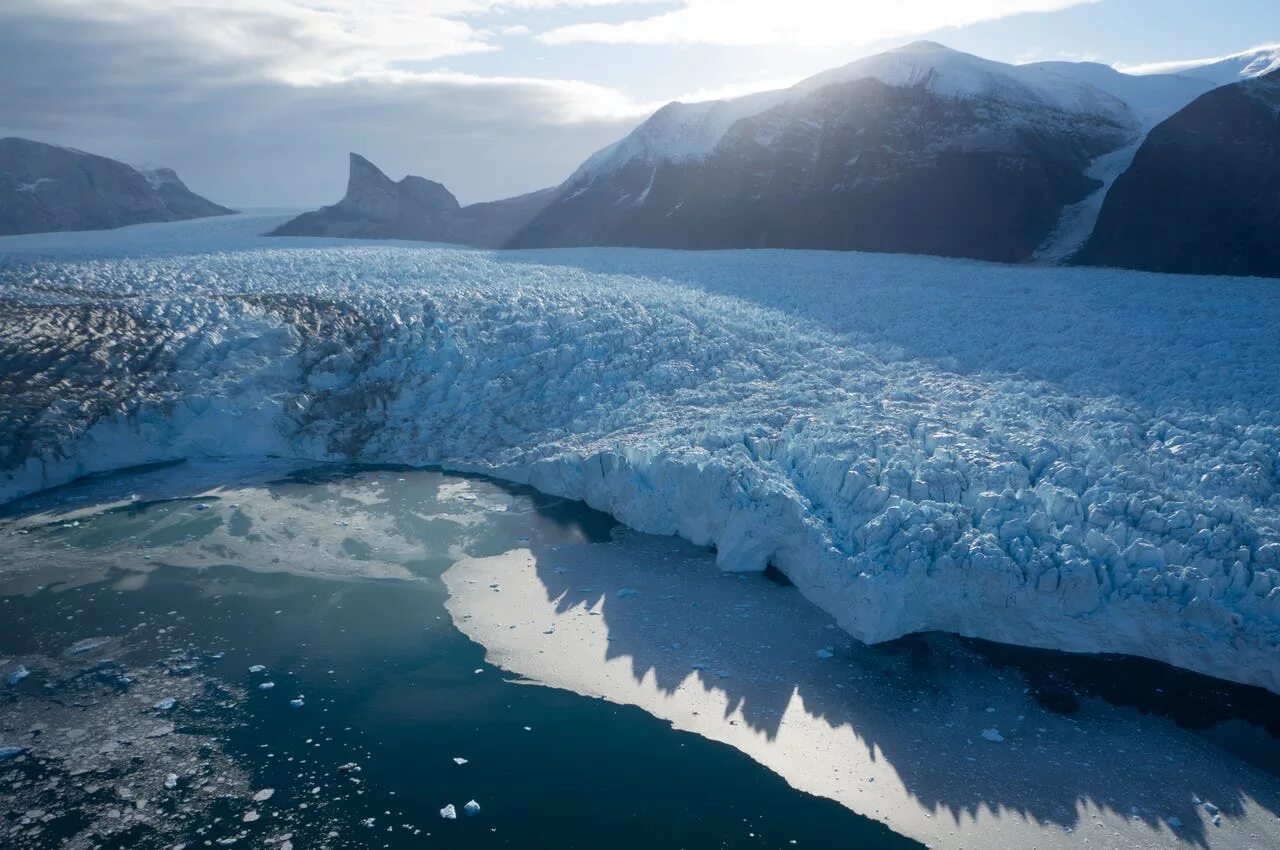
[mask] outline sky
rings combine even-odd
[[[664,102],[709,99],[782,86],[860,57],[924,37],[999,61],[1088,60],[1126,66],[1220,56],[1280,40],[1280,0],[597,0],[0,0],[0,133],[75,147],[141,165],[174,167],[195,192],[240,208],[300,208],[335,202],[343,194],[348,151],[359,151],[397,179],[409,172],[444,182],[464,203],[500,198],[560,183],[588,154],[618,139]]]

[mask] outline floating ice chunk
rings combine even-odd
[[[622,598],[631,597],[637,595],[638,591],[631,588],[623,588],[617,591],[616,596]]]
[[[165,788],[171,790],[175,789],[178,785],[179,779],[178,775],[174,773],[169,773],[163,783]]]
[[[260,819],[261,815],[255,810],[250,810],[243,815],[242,822],[247,823],[255,822]]]
[[[823,660],[832,658],[834,657],[834,653],[831,647],[827,647],[816,651],[816,657]]]
[[[255,674],[264,672],[267,668],[263,665],[259,664],[256,664],[249,667],[249,671],[251,674]]]
[[[464,807],[465,813],[469,816],[474,816],[479,814],[481,810],[479,803],[473,799],[466,803]]]
[[[996,728],[989,728],[983,730],[981,734],[982,738],[988,741],[998,743],[1004,742],[1004,738]]]
[[[556,626],[552,625],[543,630],[543,635],[550,635],[555,633],[555,627]]]
[[[258,689],[267,690],[274,688],[275,684],[273,681],[266,681],[258,685]]]
[[[275,789],[271,788],[264,788],[253,794],[252,799],[254,802],[259,803],[268,801],[275,794]]]
[[[450,820],[456,820],[457,816],[456,810],[453,804],[448,804],[440,810],[440,814],[443,819]]]
[[[173,709],[176,704],[176,699],[172,697],[166,697],[155,703],[153,707],[157,710],[166,711]]]
[[[1204,804],[1204,809],[1211,815],[1218,814],[1220,810],[1215,804],[1206,801]]]
[[[11,686],[15,686],[28,676],[31,672],[25,666],[20,665],[10,673],[6,678],[6,683]]]
[[[97,638],[90,638],[79,641],[68,650],[70,654],[75,655],[86,653],[99,648],[109,643],[111,639],[107,637],[99,637]]]
[[[453,760],[456,765],[460,766],[464,765],[468,763],[468,759],[461,757],[455,757]]]
[[[305,705],[304,700],[301,696],[290,700],[290,706],[294,708],[301,708]]]
[[[2,745],[0,748],[0,762],[13,758],[25,752],[25,748],[19,746],[9,745]]]

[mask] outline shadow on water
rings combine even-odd
[[[805,663],[771,653],[785,628],[775,617],[779,608],[719,600],[713,606],[683,595],[675,574],[673,592],[641,613],[601,587],[581,587],[590,564],[581,560],[565,570],[565,552],[533,549],[537,578],[559,614],[596,609],[608,634],[608,659],[628,659],[635,682],[653,681],[664,694],[672,695],[694,675],[702,689],[722,692],[727,700],[726,718],[738,711],[748,726],[775,740],[787,711],[800,699],[806,713],[835,729],[849,728],[872,759],[890,765],[913,797],[930,812],[946,812],[957,824],[985,809],[1075,831],[1085,826],[1076,804],[1085,803],[1155,827],[1181,822],[1176,831],[1182,842],[1209,848],[1210,813],[1220,811],[1225,823],[1245,815],[1246,800],[1280,816],[1280,712],[1280,696],[1133,657],[1079,655],[996,644],[941,634],[919,634],[868,648],[840,633],[813,629],[805,634]],[[718,575],[719,582],[747,585],[738,599],[780,599],[803,619],[816,615],[783,574]],[[1007,736],[1009,723],[1021,729],[1020,747],[977,740],[980,730],[997,722]],[[731,673],[719,671],[726,642],[746,639]],[[836,643],[833,661],[813,660],[813,648]],[[689,545],[690,569],[714,568]]]

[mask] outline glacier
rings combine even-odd
[[[1280,693],[1280,288],[1266,280],[1181,277],[1092,269],[1009,267],[934,258],[796,251],[689,252],[607,249],[490,252],[449,247],[304,239],[286,245],[258,237],[284,218],[244,215],[215,220],[0,239],[0,502],[97,472],[183,458],[265,457],[403,463],[482,473],[584,501],[636,529],[714,546],[721,568],[746,571],[775,566],[854,637],[869,643],[933,629],[1021,645],[1139,655]]]

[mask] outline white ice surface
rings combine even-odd
[[[99,233],[0,238],[0,365],[22,380],[4,384],[11,462],[0,495],[8,499],[97,470],[178,457],[263,455],[393,461],[481,471],[589,502],[636,528],[715,545],[723,568],[754,571],[774,563],[854,636],[871,642],[931,629],[1067,650],[1128,652],[1280,691],[1280,286],[1264,280],[1174,277],[1100,270],[1019,268],[900,256],[773,251],[692,253],[612,249],[495,253],[446,248],[256,238],[274,221],[244,216]]]

